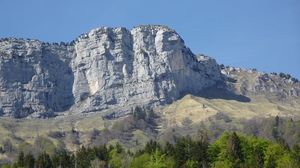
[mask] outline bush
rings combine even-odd
[[[291,77],[291,75],[290,74],[280,73],[279,74],[279,75],[281,78],[290,79]]]

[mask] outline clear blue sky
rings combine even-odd
[[[261,71],[270,72],[283,72],[291,74],[299,79],[300,77],[300,0],[146,0],[44,0],[0,0],[0,37],[15,37],[32,38],[50,42],[71,41],[80,34],[100,26],[109,26],[113,27],[120,26],[130,28],[142,24],[160,24],[167,25],[177,31],[185,41],[187,46],[195,53],[202,53],[216,58],[219,63],[241,67],[256,68]]]

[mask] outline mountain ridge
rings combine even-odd
[[[277,98],[281,96],[283,99],[300,96],[299,82],[289,76],[285,79],[281,76],[263,73],[251,72],[238,68],[219,66],[215,60],[204,55],[194,55],[176,31],[166,26],[158,25],[145,25],[136,27],[130,30],[121,27],[117,28],[102,27],[94,29],[81,35],[69,43],[47,43],[36,40],[25,40],[13,38],[0,39],[0,85],[1,91],[0,100],[0,111],[3,116],[20,118],[29,117],[51,117],[59,115],[106,111],[111,111],[121,116],[131,112],[135,106],[149,106],[154,107],[169,104],[188,94],[192,94],[210,98],[216,98],[233,99],[239,101],[251,101],[248,94],[256,94],[260,92],[266,95],[270,93]],[[240,80],[239,86],[235,81]],[[244,75],[248,77],[238,78]]]

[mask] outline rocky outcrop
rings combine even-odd
[[[3,116],[25,117],[30,116],[52,116],[56,112],[68,111],[72,113],[78,113],[120,108],[120,112],[126,112],[131,106],[142,105],[159,105],[169,103],[188,93],[196,93],[207,87],[213,86],[218,81],[222,79],[219,67],[213,59],[203,56],[196,56],[185,46],[183,41],[175,31],[165,26],[140,26],[130,30],[123,28],[99,28],[82,35],[71,43],[65,44],[48,44],[36,40],[4,39],[0,40],[0,111]]]
[[[280,101],[289,100],[300,97],[300,82],[296,79],[287,74],[282,73],[276,74],[278,73],[266,73],[260,72],[255,69],[244,69],[240,68],[228,67],[221,66],[221,71],[224,76],[225,74],[225,80],[229,89],[234,92],[240,94],[247,96],[256,95],[262,95],[269,99]]]

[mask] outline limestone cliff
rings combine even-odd
[[[162,105],[173,101],[188,93],[196,93],[215,84],[222,79],[219,67],[215,60],[202,56],[196,56],[185,46],[184,42],[174,30],[164,26],[140,26],[130,30],[123,28],[111,28],[105,27],[94,29],[87,33],[82,35],[71,43],[51,44],[33,40],[14,39],[10,38],[0,40],[0,111],[2,116],[24,117],[29,116],[37,117],[42,116],[52,116],[57,112],[69,111],[71,113],[78,113],[120,108],[119,112],[127,112],[131,106],[142,105]]]

